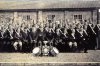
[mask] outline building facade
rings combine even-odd
[[[53,3],[52,5],[52,3],[48,5],[44,3],[42,5],[44,4],[45,5],[43,8],[41,5],[38,5],[36,6],[34,2],[32,2],[30,7],[28,6],[27,8],[27,5],[23,5],[23,7],[21,6],[15,6],[15,8],[13,7],[9,7],[8,9],[6,8],[2,9],[1,7],[0,12],[0,19],[7,22],[8,21],[12,19],[13,19],[15,23],[20,21],[21,23],[23,19],[25,21],[30,21],[32,24],[32,22],[36,23],[49,22],[61,21],[59,22],[73,22],[70,20],[78,20],[83,23],[85,23],[82,21],[87,20],[89,22],[93,22],[95,24],[99,23],[99,1],[91,1],[93,2],[89,1],[90,2],[86,1],[80,1],[73,3],[75,2],[69,1],[64,1],[66,2]],[[41,4],[39,1],[38,4]],[[38,7],[40,6],[42,7]],[[32,6],[33,5],[35,6]]]

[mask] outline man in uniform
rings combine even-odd
[[[99,46],[99,33],[100,29],[99,24],[96,24],[94,28],[94,30],[96,34],[96,49],[100,48],[99,47],[98,44]]]
[[[3,31],[1,26],[0,29],[0,51],[3,51]]]
[[[17,51],[22,51],[22,45],[21,38],[20,29],[18,28],[13,30],[13,36],[12,34],[13,38],[13,46],[16,52]]]
[[[29,39],[28,37],[30,46],[30,51],[33,51],[31,50],[37,46],[35,46],[36,44],[36,27],[34,25],[31,29],[30,27],[30,31],[28,35],[29,35]]]
[[[23,51],[24,52],[28,52],[29,45],[28,44],[28,31],[27,27],[24,27],[23,31],[22,29],[21,32],[21,36],[22,40],[21,38],[23,45],[22,49]]]
[[[76,38],[75,34],[75,30],[72,26],[71,24],[70,27],[67,31],[68,31],[68,41],[69,47],[69,51],[73,52],[76,51],[77,47]]]
[[[87,29],[87,31],[86,29],[89,39],[88,41],[90,45],[89,44],[89,49],[95,49],[96,43],[96,34],[94,30],[93,29],[93,24],[88,24]]]
[[[4,44],[3,42],[4,46],[3,47],[5,51],[9,51],[9,49],[11,44],[11,40],[10,40],[12,36],[11,35],[9,28],[7,28],[3,35],[4,36],[3,40],[4,38]]]

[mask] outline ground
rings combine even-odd
[[[88,53],[59,53],[59,55],[55,57],[36,57],[31,54],[33,53],[0,53],[0,66],[100,66],[100,62],[99,64],[100,60],[100,50],[89,50]]]
[[[52,63],[56,62],[59,63],[64,62],[62,63],[68,62],[66,63],[80,62],[100,62],[100,50],[89,50],[88,53],[59,53],[58,56],[54,57],[49,57],[45,56],[41,57],[36,57],[31,54],[33,53],[0,53],[0,62],[5,62],[9,63],[9,62],[13,63],[17,62],[24,63],[49,63],[47,62],[51,63],[54,62]]]

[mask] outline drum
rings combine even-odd
[[[41,48],[39,47],[35,47],[32,51],[33,55],[38,56],[41,54]]]
[[[57,56],[59,54],[59,50],[55,47],[52,47],[50,51],[50,54],[53,56]]]

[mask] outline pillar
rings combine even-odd
[[[99,9],[97,9],[97,24],[99,24]]]
[[[14,23],[18,22],[17,21],[17,19],[18,15],[17,12],[14,12]]]
[[[37,18],[38,23],[42,25],[43,24],[42,15],[42,11],[38,11]]]
[[[93,23],[93,9],[91,12],[91,19]]]

